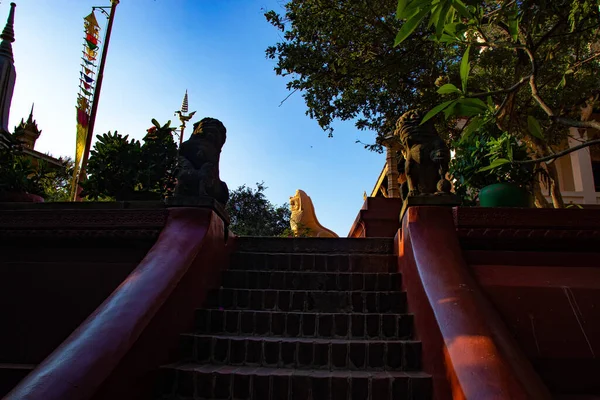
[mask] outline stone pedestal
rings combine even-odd
[[[452,193],[447,194],[435,194],[412,196],[407,197],[403,204],[400,214],[400,225],[408,208],[412,206],[442,206],[453,207],[461,205],[460,199],[458,196]]]
[[[164,201],[168,207],[187,207],[210,208],[217,213],[224,222],[227,227],[230,223],[230,217],[222,204],[211,197],[207,196],[191,196],[177,195],[175,196],[169,197]]]

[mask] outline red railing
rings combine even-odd
[[[137,267],[109,297],[48,357],[7,395],[6,399],[57,400],[135,398],[152,398],[158,366],[176,360],[179,334],[192,329],[194,309],[199,307],[205,299],[208,289],[215,286],[221,271],[227,264],[229,250],[234,240],[226,241],[225,228],[222,220],[211,209],[187,208],[170,209],[167,223],[156,243]]]
[[[403,284],[407,292],[410,312],[414,314],[417,338],[423,342],[423,369],[433,375],[435,399],[550,399],[550,393],[521,352],[502,321],[471,275],[463,257],[457,236],[451,209],[443,207],[412,207],[407,212],[403,221],[402,229],[396,237],[400,269],[403,275]]]

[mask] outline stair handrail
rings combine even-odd
[[[469,272],[457,236],[451,207],[410,207],[404,217],[401,229],[396,237],[400,269],[403,275],[403,285],[407,291],[409,307],[413,307],[417,336],[422,341],[424,369],[433,374],[434,388],[434,399],[552,399],[550,393],[519,348],[499,316]]]
[[[170,208],[167,222],[157,241],[137,267],[131,273],[99,307],[57,348],[6,396],[4,400],[80,400],[92,398],[103,384],[112,374],[177,287],[189,268],[204,261],[197,259],[198,254],[212,246],[221,248],[225,246],[223,221],[209,208]]]

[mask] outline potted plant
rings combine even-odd
[[[30,157],[23,153],[21,145],[14,136],[7,133],[2,133],[2,140],[0,144],[0,202],[43,202],[44,186],[44,182],[51,172],[46,163],[40,160],[34,162]]]
[[[532,164],[523,164],[529,157],[526,147],[515,138],[506,132],[501,132],[493,125],[488,125],[476,133],[465,135],[458,141],[453,144],[454,156],[450,164],[450,173],[453,177],[455,191],[460,197],[465,205],[479,205],[483,207],[530,207],[532,203],[531,189],[535,175]]]

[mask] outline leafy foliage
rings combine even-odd
[[[116,130],[114,134],[110,132],[97,136],[97,140],[91,152],[86,172],[90,175],[86,181],[81,183],[83,190],[82,195],[93,199],[103,196],[109,196],[121,200],[130,199],[139,183],[139,169],[141,162],[141,145],[139,141],[133,139],[129,140],[128,135],[120,135]]]
[[[174,189],[175,184],[174,173],[174,169],[177,159],[177,146],[173,138],[173,134],[176,128],[170,126],[170,121],[162,126],[154,119],[152,119],[153,127],[148,130],[146,135],[143,140],[141,160],[142,164],[142,168],[140,172],[140,182],[145,189],[160,194],[164,197]]]
[[[434,105],[437,98],[434,84],[437,78],[446,71],[440,47],[426,39],[428,35],[424,26],[416,27],[413,33],[414,40],[404,42],[398,47],[393,46],[396,33],[402,24],[395,19],[396,0],[291,0],[285,4],[285,14],[279,14],[272,10],[265,13],[266,19],[283,34],[282,41],[266,49],[267,58],[276,60],[275,73],[288,78],[287,88],[292,91],[301,91],[307,106],[307,115],[317,120],[320,126],[331,134],[333,119],[355,120],[358,129],[371,129],[382,135],[391,132],[398,116],[417,104]]]
[[[23,147],[18,140],[18,135],[14,134],[4,133],[0,150],[0,192],[7,192],[28,193],[44,197],[46,201],[61,201],[66,200],[62,195],[63,188],[68,199],[69,171],[69,160],[64,160],[62,168],[53,167],[43,160],[34,159],[23,151]]]
[[[405,42],[421,40],[421,36],[406,34],[407,26],[412,27],[417,22],[430,26],[431,38],[443,51],[444,57],[439,60],[448,66],[447,85],[441,86],[438,94],[452,97],[431,110],[429,118],[443,110],[446,117],[476,117],[479,122],[488,121],[494,123],[502,130],[526,144],[530,152],[537,158],[552,157],[565,143],[569,127],[600,128],[600,122],[582,120],[581,106],[591,106],[598,101],[600,84],[600,45],[600,13],[597,0],[531,0],[517,1],[501,0],[495,1],[459,0],[399,0],[397,17],[404,22],[397,33],[397,43],[402,46]],[[555,165],[542,164],[548,177],[555,206],[562,206]],[[460,60],[452,55],[457,49],[464,52]]]
[[[464,136],[458,143],[454,143],[455,157],[451,160],[449,173],[454,178],[454,188],[457,195],[459,195],[465,205],[475,205],[479,190],[486,186],[497,183],[514,183],[531,191],[534,176],[532,164],[515,163],[529,159],[526,147],[506,132],[502,132],[491,123],[481,127],[477,135]]]
[[[92,199],[110,197],[119,200],[144,199],[160,199],[169,194],[174,188],[174,179],[173,174],[175,169],[177,156],[177,148],[173,138],[174,128],[170,128],[170,121],[162,126],[153,118],[153,127],[148,130],[142,144],[138,141],[119,134],[118,132],[99,135],[90,156],[87,168],[89,178],[82,183],[83,191],[82,195]]]
[[[70,193],[73,173],[74,164],[73,160],[69,158],[59,159],[62,163],[62,166],[58,168],[51,168],[50,170],[41,181],[43,189],[43,196],[46,202],[66,202],[71,201],[71,197]]]
[[[231,224],[229,228],[237,235],[246,236],[279,236],[289,231],[291,211],[286,203],[281,206],[274,205],[265,197],[264,192],[266,188],[263,183],[256,183],[256,189],[243,185],[230,192],[230,197],[228,202],[226,208],[231,218]]]

